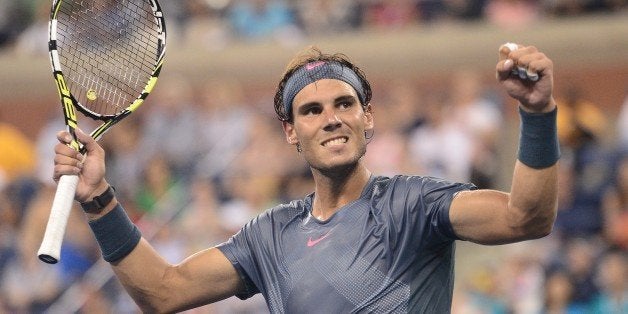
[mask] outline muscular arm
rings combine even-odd
[[[172,312],[185,310],[224,299],[242,291],[244,287],[235,269],[224,255],[217,248],[212,248],[196,253],[177,265],[170,265],[158,255],[146,240],[142,239],[135,249],[127,256],[121,260],[112,264],[112,268],[120,281],[130,295],[144,312]]]
[[[161,257],[146,240],[142,238],[136,247],[125,257],[110,264],[121,283],[143,312],[158,313],[179,311],[218,301],[243,291],[244,287],[239,275],[229,260],[217,248],[212,248],[196,253],[177,265],[170,264]],[[114,200],[99,214],[88,214],[88,219],[97,219],[112,209],[118,201]]]
[[[111,264],[114,271],[123,286],[144,312],[154,313],[179,311],[220,300],[244,290],[244,285],[235,269],[228,259],[217,248],[211,248],[191,256],[178,265],[171,265],[161,258],[145,239],[141,239],[129,254]],[[104,151],[93,139],[77,129],[77,136],[86,148],[85,157],[66,145],[71,139],[68,132],[59,132],[58,137],[60,143],[55,146],[55,164],[54,179],[58,180],[62,174],[78,174],[79,180],[75,200],[83,202],[103,193],[109,186],[105,179]],[[115,197],[104,209],[86,214],[89,220],[98,219],[110,212],[117,204]]]
[[[542,237],[550,233],[556,215],[557,195],[557,164],[544,169],[533,169],[518,161],[517,160],[514,171],[512,185],[510,193],[491,190],[462,191],[454,199],[450,208],[450,219],[456,234],[463,239],[482,244],[503,244]]]
[[[455,233],[463,239],[484,244],[501,244],[542,237],[550,233],[556,216],[557,204],[557,177],[558,163],[548,166],[533,168],[517,160],[513,173],[512,185],[509,193],[490,190],[467,191],[459,193],[452,202],[450,209],[450,219]],[[510,96],[519,101],[522,110],[533,113],[550,113],[557,107],[552,97],[553,83],[553,62],[534,47],[522,47],[511,51],[507,46],[501,46],[499,53],[499,61],[496,67],[497,78]],[[539,80],[534,82],[511,75],[511,70],[517,66],[539,74]],[[547,156],[547,151],[533,151],[535,156]],[[535,141],[546,141],[548,136],[539,136],[531,139]],[[550,134],[541,129],[536,129],[537,134]],[[536,145],[525,147],[529,150]]]

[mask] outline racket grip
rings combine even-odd
[[[64,235],[79,179],[78,175],[63,175],[59,180],[49,218],[41,245],[38,252],[38,256],[41,261],[50,264],[54,264],[58,262],[60,258],[60,253]]]

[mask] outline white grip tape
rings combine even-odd
[[[531,72],[527,71],[524,67],[516,66],[518,67],[511,69],[511,74],[514,75],[518,76],[519,78],[523,80],[528,79],[531,81],[537,81],[539,78],[538,74],[534,72]],[[508,43],[504,44],[510,51],[514,51],[518,49],[518,45],[514,43]]]
[[[69,216],[71,211],[79,178],[77,175],[63,175],[59,180],[49,218],[41,245],[38,252],[38,257],[43,261],[50,264],[54,264],[58,262],[60,258],[60,253],[64,235]]]

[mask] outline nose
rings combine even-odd
[[[341,119],[338,117],[337,113],[333,110],[325,110],[324,115],[324,116],[326,120],[326,124],[324,128],[327,131],[336,129],[340,127],[342,123]]]

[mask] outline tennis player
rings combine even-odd
[[[521,129],[519,148],[510,191],[478,190],[472,184],[451,182],[430,177],[401,175],[385,177],[371,173],[364,164],[367,141],[365,134],[374,129],[370,86],[361,70],[343,55],[327,55],[313,48],[292,60],[276,91],[275,109],[282,122],[287,142],[293,144],[310,166],[315,184],[315,191],[301,199],[269,209],[248,223],[226,242],[193,255],[175,266],[162,259],[131,222],[105,179],[104,151],[93,139],[81,132],[77,134],[87,149],[85,158],[65,145],[71,140],[68,132],[59,132],[55,158],[54,179],[66,174],[79,174],[80,180],[75,199],[81,203],[106,261],[110,262],[118,278],[143,311],[168,312],[188,309],[236,295],[243,299],[262,292],[271,313],[450,313],[454,280],[454,247],[456,239],[485,244],[503,244],[543,237],[551,232],[556,213],[558,145],[556,131],[556,107],[553,97],[553,62],[532,46],[520,46],[512,50],[507,45],[500,47],[496,70],[497,78],[508,94],[519,102]]]

